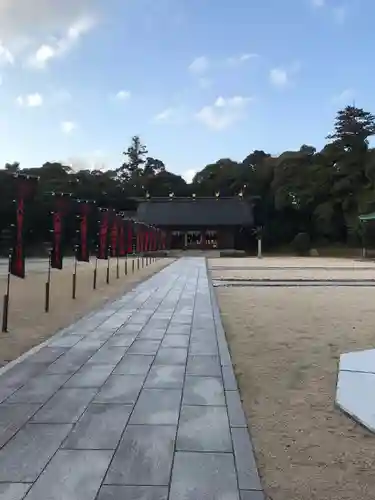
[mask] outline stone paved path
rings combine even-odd
[[[0,500],[262,500],[263,496],[222,325],[203,258],[183,258],[169,266],[118,300],[109,304],[60,333],[38,351],[27,357],[0,376]]]

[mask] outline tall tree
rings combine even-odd
[[[118,176],[122,181],[126,181],[135,180],[142,175],[142,167],[146,162],[146,157],[148,153],[146,146],[142,143],[139,136],[133,136],[131,140],[131,144],[123,154],[126,158],[122,166],[117,170]]]
[[[165,171],[166,169],[165,165],[161,160],[151,157],[147,157],[143,173],[146,176],[153,176]]]
[[[335,122],[334,128],[334,132],[326,138],[332,140],[342,146],[346,151],[350,151],[357,147],[360,147],[368,144],[368,138],[375,135],[375,116],[369,112],[354,106],[347,106],[343,109],[338,111]]]

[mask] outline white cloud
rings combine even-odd
[[[242,64],[252,59],[258,58],[259,56],[258,54],[252,53],[245,53],[240,55],[231,57],[226,60],[227,64],[231,65],[232,66],[237,66]]]
[[[332,102],[339,105],[342,104],[348,104],[348,101],[350,101],[354,99],[355,95],[355,93],[353,89],[349,88],[344,90],[340,93],[333,97]]]
[[[175,108],[169,107],[171,108],[166,108],[166,109],[159,113],[154,117],[154,121],[156,122],[163,123],[170,121],[176,114],[177,110]]]
[[[116,94],[115,98],[116,100],[123,101],[130,99],[131,95],[131,91],[121,90]]]
[[[13,55],[8,48],[4,46],[0,39],[0,66],[13,65],[14,63],[14,57]]]
[[[40,45],[36,52],[28,58],[28,65],[35,68],[40,69],[45,68],[50,61],[63,56],[71,50],[79,41],[82,36],[92,29],[95,24],[93,18],[86,17],[78,20],[69,26],[64,35],[50,43]]]
[[[17,97],[16,102],[19,106],[32,107],[39,107],[43,105],[43,100],[44,100],[42,95],[38,93],[32,93],[34,94],[29,94],[25,96],[21,95]]]
[[[209,62],[208,58],[204,56],[201,56],[197,58],[189,65],[189,70],[191,73],[200,75],[204,73],[208,70],[209,66]]]
[[[252,99],[247,97],[239,96],[236,96],[229,98],[218,97],[213,105],[204,107],[196,114],[196,118],[202,123],[209,128],[216,131],[225,130],[244,118],[245,118],[248,106]]]
[[[8,63],[20,60],[28,60],[33,65],[39,67],[44,65],[57,54],[61,54],[72,46],[83,33],[82,23],[87,24],[88,18],[91,25],[98,16],[100,0],[0,0],[0,31],[1,35],[0,52],[0,60],[4,65],[4,59]]]
[[[72,133],[77,127],[77,125],[75,122],[71,121],[63,121],[61,124],[61,129],[63,133],[68,135]]]
[[[270,70],[270,72],[269,77],[272,84],[277,87],[284,87],[288,85],[289,81],[287,70],[282,68],[274,68]]]
[[[193,179],[197,172],[196,170],[190,169],[184,172],[183,172],[181,176],[184,178],[187,183],[191,183]]]

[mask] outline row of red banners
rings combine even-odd
[[[117,213],[112,209],[101,209],[89,202],[73,200],[69,197],[61,195],[55,195],[52,216],[52,235],[51,266],[56,269],[63,269],[64,250],[67,245],[65,233],[65,226],[68,218],[73,212],[77,220],[76,229],[76,239],[73,243],[77,260],[89,262],[91,253],[99,259],[107,259],[111,257],[123,257],[129,254],[142,253],[166,249],[166,234],[158,228],[125,218],[124,213]],[[25,210],[26,204],[31,201],[36,191],[37,179],[32,177],[19,176],[17,192],[17,213],[15,227],[15,233],[11,256],[10,270],[12,274],[21,278],[25,278],[25,251],[24,244]],[[89,233],[94,225],[96,237],[93,241],[89,241]]]

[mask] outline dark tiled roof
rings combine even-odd
[[[205,227],[222,225],[223,226],[253,226],[253,214],[251,202],[248,200],[242,200],[236,197],[231,198],[198,198],[195,200],[184,198],[176,198],[171,201],[167,199],[161,200],[151,200],[139,203],[137,214],[138,219],[150,225],[169,226],[187,226],[192,225]]]

